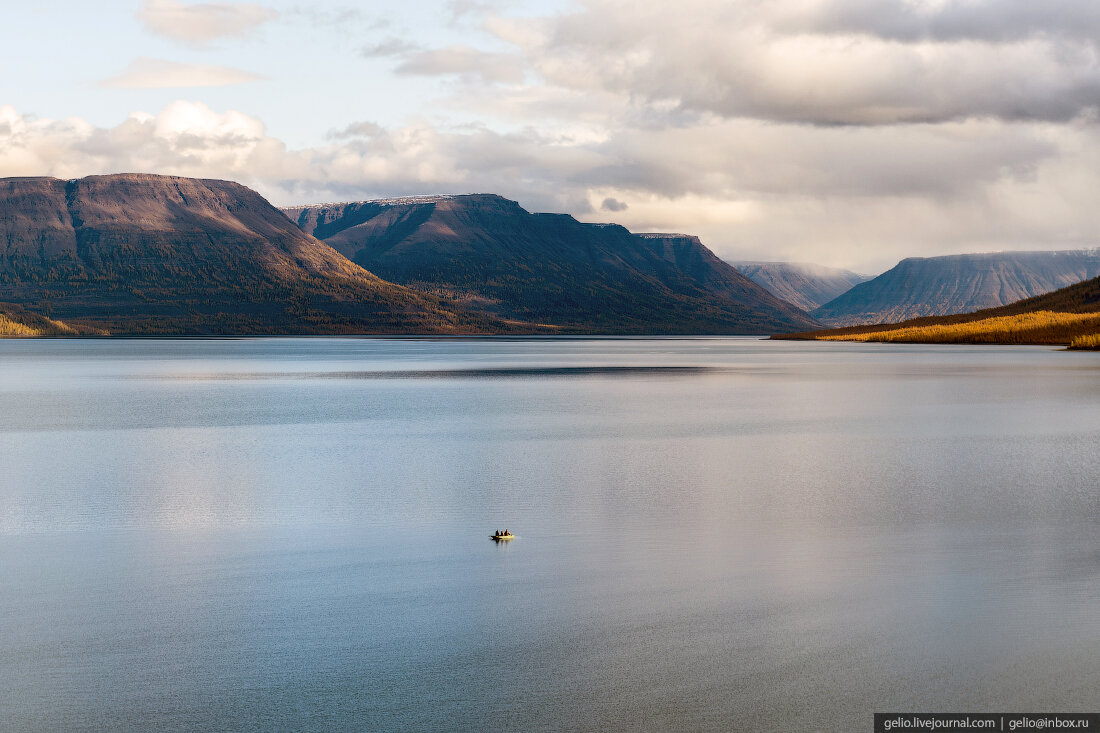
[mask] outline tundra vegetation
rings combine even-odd
[[[901,327],[877,332],[838,335],[823,335],[820,340],[841,340],[901,343],[1041,344],[1074,343],[1091,337],[1082,335],[1081,331],[1095,332],[1100,331],[1100,314],[1057,313],[1049,311],[1038,312],[984,319],[964,323]]]
[[[1019,301],[1005,306],[964,314],[918,318],[899,323],[849,327],[779,336],[774,339],[872,341],[878,342],[1065,345],[1074,348],[1094,348],[1100,328],[1100,278],[1094,278],[1053,292]]]
[[[1100,350],[1100,333],[1094,333],[1096,334],[1077,336],[1071,342],[1069,348],[1073,350]]]
[[[18,306],[7,304],[0,304],[0,337],[27,337],[76,335],[81,332],[66,324],[25,310]]]

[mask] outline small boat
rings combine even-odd
[[[500,541],[511,540],[515,538],[515,535],[511,533],[502,533],[496,534],[490,536],[491,539],[495,541]]]

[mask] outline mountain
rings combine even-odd
[[[1071,348],[1092,349],[1100,347],[1100,276],[1052,292],[995,308],[964,314],[913,319],[894,324],[864,325],[780,336],[774,338],[817,340],[873,341],[904,343],[1036,344],[1070,344]]]
[[[918,317],[955,314],[995,307],[1048,292],[1100,275],[1100,249],[1052,252],[1008,252],[905,259],[892,269],[867,282],[858,285],[812,312],[812,316],[825,323],[838,326],[897,322]]]
[[[695,237],[670,234],[633,234],[618,225],[584,224],[567,215],[529,213],[514,202],[490,193],[473,195],[418,197],[285,208],[284,212],[306,232],[321,239],[354,262],[388,280],[443,297],[489,314],[524,324],[552,324],[565,332],[606,333],[731,333],[760,334],[813,328],[816,322],[804,312],[769,293],[717,257]]]
[[[46,177],[0,179],[0,298],[76,327],[103,328],[114,333],[443,333],[494,330],[501,325],[482,315],[464,314],[439,300],[381,280],[302,231],[254,191],[232,182],[124,173],[65,181]]]
[[[858,274],[847,270],[831,268],[811,263],[747,261],[731,261],[731,265],[776,296],[805,310],[810,311],[836,298],[856,285],[871,279],[869,276]]]

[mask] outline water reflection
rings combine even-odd
[[[861,730],[876,709],[1086,709],[1095,698],[1100,632],[1100,493],[1100,373],[1095,356],[1038,349],[940,348],[774,343],[739,339],[467,341],[276,339],[231,341],[0,341],[0,635],[0,684],[10,692],[0,717],[12,729],[470,729],[491,719],[521,729]],[[484,542],[504,525],[519,533],[514,542]]]

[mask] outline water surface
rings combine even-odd
[[[870,730],[874,711],[1094,711],[1100,655],[1100,358],[1029,347],[937,347],[714,339],[470,340],[286,339],[210,340],[40,340],[0,341],[0,727],[23,730],[466,730],[494,724],[521,730]],[[498,547],[487,536],[506,526],[519,538]]]

